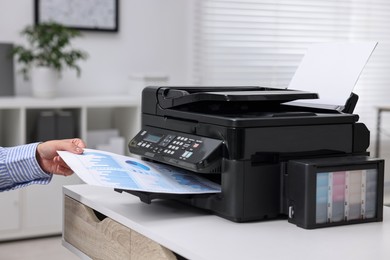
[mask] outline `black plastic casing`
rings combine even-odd
[[[288,162],[288,172],[289,174],[287,187],[289,214],[288,221],[302,228],[310,229],[351,224],[355,224],[369,222],[377,222],[383,220],[383,194],[384,172],[384,160],[372,158],[364,156],[352,156],[348,157],[332,158],[310,159],[305,159]],[[344,219],[340,221],[323,223],[316,223],[316,179],[317,173],[324,172],[345,171],[366,170],[373,169],[377,170],[376,201],[376,212],[374,217],[354,219],[350,220]]]
[[[243,222],[288,217],[288,185],[296,185],[289,182],[288,162],[292,160],[352,156],[368,156],[369,132],[365,125],[357,122],[359,116],[322,108],[297,107],[283,104],[286,100],[279,101],[273,95],[272,100],[251,100],[250,87],[241,88],[247,91],[248,101],[243,100],[243,96],[234,101],[227,95],[225,100],[197,100],[198,96],[184,101],[181,97],[196,92],[203,88],[191,88],[189,92],[183,87],[175,87],[173,92],[169,93],[169,87],[155,87],[144,88],[142,99],[142,128],[149,127],[210,138],[223,141],[220,157],[221,171],[217,173],[202,172],[202,176],[221,183],[221,194],[169,196],[194,206],[208,210],[222,217],[237,222]],[[148,202],[156,198],[163,198],[164,195],[142,193],[143,201]],[[165,108],[160,105],[164,99],[175,99],[180,97],[182,104],[176,106],[174,100],[165,100]]]

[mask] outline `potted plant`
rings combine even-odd
[[[18,63],[22,64],[21,71],[25,79],[31,78],[33,91],[33,95],[37,97],[53,97],[56,92],[56,86],[62,71],[67,68],[76,70],[78,77],[82,71],[77,63],[80,60],[86,60],[87,54],[83,51],[71,47],[71,39],[81,36],[79,31],[67,28],[59,24],[51,22],[28,26],[21,32],[22,36],[26,37],[28,44],[28,48],[17,44],[14,48],[12,53]]]

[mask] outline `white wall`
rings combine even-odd
[[[189,72],[189,24],[188,20],[190,9],[190,1],[176,0],[119,0],[120,12],[119,33],[89,32],[83,31],[83,37],[75,40],[74,46],[88,52],[89,59],[80,63],[83,72],[79,79],[74,71],[65,71],[59,86],[59,92],[60,96],[83,95],[101,95],[127,93],[130,84],[129,75],[147,73],[164,73],[170,76],[171,85],[188,84]],[[0,5],[0,42],[26,43],[20,36],[20,32],[26,25],[34,23],[34,5],[32,0],[1,0]],[[16,90],[18,95],[30,95],[30,83],[23,80],[21,75],[17,73],[16,78]]]

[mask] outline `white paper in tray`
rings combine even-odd
[[[290,89],[300,90],[314,92],[319,94],[319,99],[316,100],[298,101],[300,104],[305,102],[337,106],[343,106],[350,95],[363,69],[372,53],[377,45],[377,42],[360,42],[358,43],[330,43],[314,44],[308,49],[288,87]]]

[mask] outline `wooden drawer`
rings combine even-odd
[[[95,211],[81,203],[65,195],[64,204],[64,223],[63,234],[64,240],[88,256],[93,259],[162,259],[173,260],[177,257],[169,250],[148,238],[113,220],[99,213],[95,213]]]

